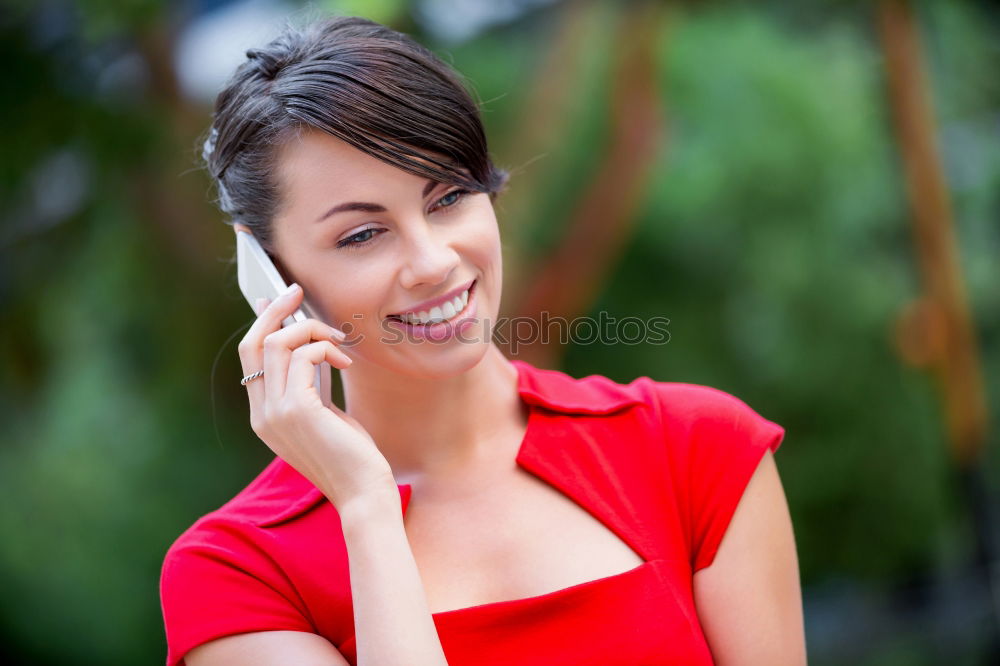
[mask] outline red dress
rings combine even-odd
[[[640,378],[623,385],[596,374],[581,379],[516,360],[519,396],[530,406],[527,429],[516,459],[518,465],[574,500],[641,555],[645,562],[628,571],[536,596],[436,613],[432,616],[450,666],[523,665],[712,665],[713,661],[694,608],[692,574],[711,563],[745,487],[767,449],[778,450],[785,431],[730,394],[704,386]],[[167,666],[182,664],[184,654],[199,644],[227,635],[264,630],[294,630],[320,634],[336,646],[351,664],[357,664],[347,552],[336,511],[317,488],[277,457],[255,480],[222,507],[200,518],[176,540],[166,555],[159,585],[168,647]],[[410,484],[399,485],[404,515],[410,498]]]

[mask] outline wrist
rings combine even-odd
[[[368,491],[345,500],[336,506],[345,536],[350,532],[362,526],[402,520],[402,510],[401,499],[397,485],[393,485],[383,489]]]

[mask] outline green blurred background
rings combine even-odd
[[[998,456],[994,432],[1000,394],[1000,9],[996,2],[913,2],[935,117],[934,125],[984,384],[991,444],[968,466],[957,465],[944,414],[941,387],[927,367],[905,361],[897,335],[900,314],[922,291],[901,153],[894,131],[877,3],[844,1],[647,3],[538,0],[329,0],[305,9],[365,15],[412,34],[462,71],[479,97],[496,162],[514,172],[509,191],[497,202],[514,304],[572,228],[604,165],[644,164],[619,197],[606,195],[621,237],[583,311],[623,317],[670,317],[667,345],[569,345],[555,364],[576,377],[597,372],[624,383],[640,376],[710,385],[735,394],[788,431],[777,459],[795,526],[801,567],[810,665],[997,664],[997,586],[991,595],[987,565],[996,562]],[[232,234],[212,205],[209,181],[196,160],[214,96],[247,47],[269,40],[285,16],[304,17],[300,3],[124,0],[4,2],[0,2],[0,128],[0,399],[4,412],[0,456],[0,658],[24,664],[161,664],[165,651],[157,585],[164,550],[188,525],[242,488],[272,457],[251,431],[235,345],[253,316],[236,286]],[[628,152],[629,98],[616,85],[657,112],[641,158]],[[650,49],[628,56],[628,30],[640,27]],[[649,69],[630,90],[622,79],[638,62]]]

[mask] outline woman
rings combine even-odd
[[[239,346],[254,432],[277,454],[272,465],[227,504],[196,521],[169,549],[162,572],[161,591],[170,665],[336,664],[805,664],[805,652],[797,563],[790,519],[773,457],[785,432],[734,397],[712,388],[640,378],[625,386],[596,375],[580,379],[505,358],[491,340],[502,288],[501,242],[492,204],[507,178],[491,161],[476,105],[448,66],[405,36],[361,18],[335,18],[284,35],[249,55],[219,97],[205,158],[236,229],[255,234],[292,287],[272,303],[259,303],[259,315]],[[324,405],[313,386],[314,366],[324,361],[341,370],[346,410]],[[280,328],[305,295],[320,317]]]

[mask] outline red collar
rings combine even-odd
[[[608,414],[630,405],[641,403],[641,399],[632,388],[619,384],[608,378],[600,375],[591,375],[578,379],[556,370],[539,369],[524,361],[514,359],[510,361],[518,368],[518,391],[521,397],[526,403],[565,413]]]
[[[605,415],[644,401],[631,386],[619,384],[602,375],[590,375],[578,379],[556,370],[540,369],[524,361],[515,359],[510,361],[518,370],[517,389],[522,400],[530,405],[558,412],[577,414]],[[313,484],[277,456],[250,485],[224,507],[245,515],[248,508],[252,522],[262,527],[273,526],[297,516],[325,498]],[[408,493],[400,487],[406,501]]]

